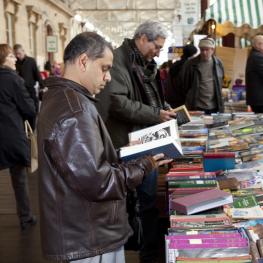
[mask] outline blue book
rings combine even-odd
[[[166,122],[153,126],[140,130],[133,132],[129,134],[129,140],[132,144],[132,142],[137,142],[138,144],[133,145],[120,148],[120,156],[123,160],[127,160],[134,159],[147,155],[155,155],[161,153],[165,154],[165,158],[173,158],[178,157],[183,155],[182,149],[179,138],[177,124],[176,120],[171,120]]]

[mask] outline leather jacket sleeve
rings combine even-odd
[[[142,159],[124,164],[114,163],[110,163],[105,158],[105,149],[104,142],[105,138],[102,138],[98,119],[91,115],[86,114],[81,116],[73,116],[66,119],[55,125],[53,132],[50,138],[44,141],[44,151],[49,160],[50,166],[57,171],[58,176],[62,176],[66,184],[74,191],[84,196],[87,200],[95,202],[109,200],[117,200],[122,199],[126,196],[127,188],[133,189],[142,182],[144,175],[148,174],[155,167],[151,157]]]

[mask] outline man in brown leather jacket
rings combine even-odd
[[[47,80],[46,85],[48,89],[44,96],[38,123],[39,164],[40,186],[41,235],[43,252],[46,258],[59,261],[64,260],[84,263],[125,263],[123,246],[131,234],[131,229],[128,223],[126,209],[126,197],[127,189],[133,189],[141,183],[145,175],[149,174],[155,167],[169,161],[161,161],[162,154],[125,163],[120,163],[104,124],[94,105],[94,95],[100,92],[111,78],[109,71],[112,65],[113,56],[111,45],[96,33],[86,32],[78,35],[69,43],[65,50],[64,56],[65,70],[63,78],[54,77]]]

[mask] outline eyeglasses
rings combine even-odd
[[[163,46],[159,45],[154,41],[150,41],[154,44],[155,49],[161,51],[163,50]]]

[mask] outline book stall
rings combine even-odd
[[[170,226],[165,237],[166,255],[166,263],[209,262],[222,262],[229,263],[262,262],[263,254],[263,144],[263,115],[257,115],[251,112],[216,114],[210,116],[204,115],[200,112],[192,112],[191,121],[179,127],[179,136],[183,155],[177,155],[165,176],[167,200],[167,213],[169,214]]]

